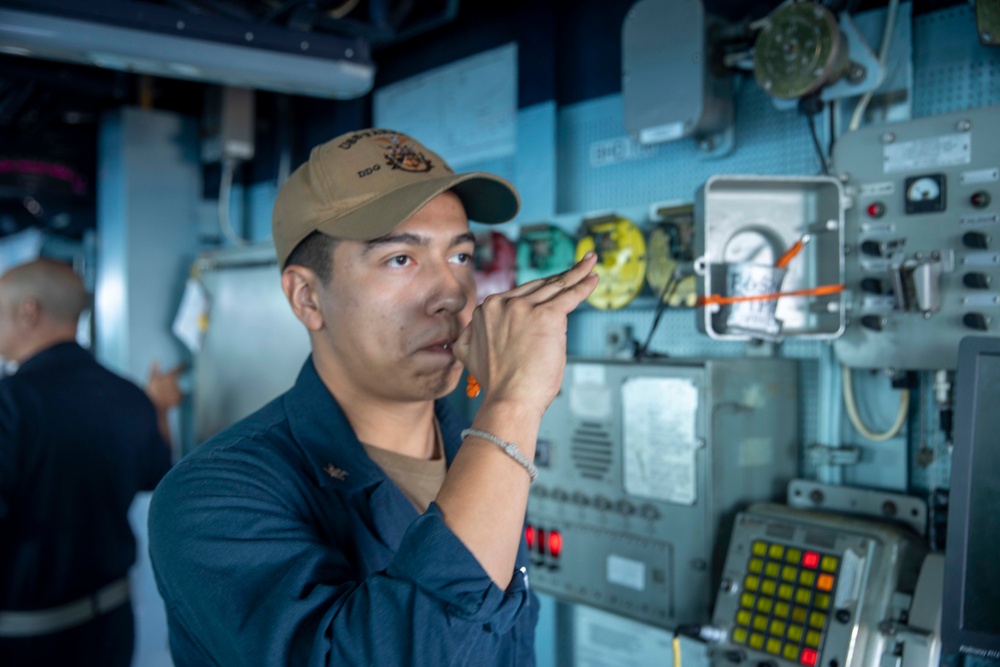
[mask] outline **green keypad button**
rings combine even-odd
[[[751,558],[748,565],[748,569],[750,573],[756,574],[760,574],[763,570],[763,560],[759,558]]]
[[[752,625],[753,629],[763,631],[767,630],[768,623],[768,619],[766,615],[758,615],[753,617]]]
[[[763,648],[764,642],[764,635],[757,633],[752,633],[749,639],[748,644],[751,648],[758,649]]]
[[[777,562],[768,561],[764,567],[764,572],[766,576],[774,578],[778,577],[780,570],[780,566]]]
[[[779,560],[783,558],[784,552],[784,546],[776,544],[770,544],[768,551],[768,556],[773,559]]]
[[[783,650],[783,656],[787,659],[793,661],[797,660],[798,654],[798,649],[796,645],[792,644],[787,644]]]
[[[771,579],[765,579],[762,583],[760,589],[763,595],[773,596],[776,591],[776,584],[775,580]]]
[[[789,584],[781,584],[778,589],[778,597],[784,600],[791,600],[793,595],[793,586]]]
[[[816,575],[814,571],[808,570],[802,570],[799,575],[799,582],[802,586],[811,587],[815,586],[816,579]]]
[[[821,636],[820,632],[811,630],[806,633],[805,642],[806,645],[811,648],[818,648],[820,642]]]
[[[732,639],[734,643],[741,644],[745,644],[748,636],[748,632],[745,628],[737,627],[732,634]]]
[[[741,606],[747,608],[752,608],[754,603],[754,595],[751,593],[743,593],[741,596]]]
[[[809,621],[809,625],[815,628],[822,630],[825,624],[826,620],[826,614],[819,612],[814,611],[810,613]]]
[[[820,568],[821,570],[832,573],[836,571],[837,567],[838,559],[835,557],[826,555],[821,557]]]
[[[757,600],[756,606],[759,611],[766,614],[770,614],[773,604],[772,599],[763,597]]]
[[[798,588],[795,593],[795,601],[800,604],[804,605],[808,605],[810,603],[812,596],[812,591],[808,589],[802,588]]]
[[[750,591],[757,591],[759,586],[759,577],[752,575],[747,575],[744,581],[744,586],[745,590]]]
[[[803,607],[796,606],[792,610],[791,614],[792,620],[798,623],[805,623],[807,616],[807,610]]]
[[[800,625],[788,625],[788,631],[787,636],[788,640],[797,644],[802,640],[804,631],[803,627]]]
[[[802,554],[801,550],[796,548],[787,548],[785,554],[785,560],[790,563],[797,564],[801,563],[801,558]]]
[[[825,593],[818,593],[814,600],[814,607],[821,610],[828,610],[830,605],[830,595]]]
[[[771,621],[770,628],[770,634],[777,636],[783,636],[785,631],[786,625],[784,622],[775,619]]]
[[[745,609],[740,609],[737,613],[736,620],[739,625],[744,626],[749,626],[752,616],[751,612]]]
[[[790,605],[785,602],[779,602],[774,605],[773,615],[777,618],[784,620],[788,618],[790,609]]]
[[[781,647],[781,641],[777,639],[772,637],[767,639],[766,647],[766,651],[771,654],[778,655],[780,651]]]
[[[765,556],[767,553],[767,543],[760,541],[755,541],[752,546],[752,553],[757,556]]]
[[[790,582],[794,582],[796,579],[797,567],[785,565],[782,569],[781,574],[781,578],[786,581]]]

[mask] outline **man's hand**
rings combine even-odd
[[[180,364],[168,371],[161,372],[158,362],[153,361],[145,389],[148,396],[159,414],[164,414],[181,403],[184,399],[184,395],[179,386],[177,377],[187,369],[187,364]]]
[[[546,409],[559,391],[565,366],[567,317],[596,287],[599,278],[592,271],[596,263],[596,255],[589,253],[581,261],[564,273],[530,282],[503,293],[490,296],[474,311],[472,321],[456,341],[454,353],[480,383],[485,393],[485,401],[513,402],[542,411]]]

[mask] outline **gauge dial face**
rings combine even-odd
[[[669,306],[674,307],[684,306],[693,307],[696,301],[696,281],[693,275],[683,279],[677,284],[669,289],[669,294],[664,294],[664,289],[678,265],[678,261],[672,249],[670,233],[663,225],[654,228],[649,235],[647,259],[647,282],[654,294],[663,296]]]
[[[522,284],[537,279],[551,276],[569,269],[574,264],[575,243],[568,233],[553,224],[538,227],[522,229],[517,245],[517,283]]]
[[[633,300],[641,291],[646,276],[646,245],[642,233],[632,221],[622,218],[590,224],[585,236],[578,242],[576,249],[576,261],[580,260],[587,251],[595,251],[598,258],[594,271],[600,278],[598,285],[587,299],[588,303],[601,310],[620,309]]]
[[[738,231],[731,236],[726,243],[723,250],[723,262],[727,264],[749,263],[773,266],[777,259],[774,240],[763,230],[750,227]]]
[[[812,2],[798,2],[783,5],[769,17],[754,45],[754,75],[759,85],[776,98],[792,99],[806,95],[839,78],[849,64],[847,51],[835,17],[827,8]]]
[[[935,179],[928,177],[920,177],[910,184],[906,192],[907,199],[910,201],[923,201],[940,198],[940,187]]]

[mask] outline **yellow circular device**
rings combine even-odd
[[[665,300],[670,307],[694,307],[697,297],[695,276],[691,275],[684,278],[677,284],[667,287],[668,282],[678,266],[678,260],[674,248],[676,244],[672,236],[675,231],[669,226],[660,224],[650,232],[648,244],[648,263],[646,279],[654,294]],[[667,292],[663,293],[666,286]]]
[[[594,270],[601,280],[587,300],[593,307],[603,310],[615,310],[624,307],[639,294],[643,286],[646,270],[646,245],[641,230],[631,221],[619,216],[590,223],[584,236],[576,245],[576,261],[580,260],[587,251],[594,251],[599,258]]]

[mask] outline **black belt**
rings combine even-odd
[[[0,611],[0,637],[28,637],[48,634],[80,625],[117,608],[129,601],[130,595],[128,577],[123,577],[89,595],[72,602],[48,609],[25,611]]]

